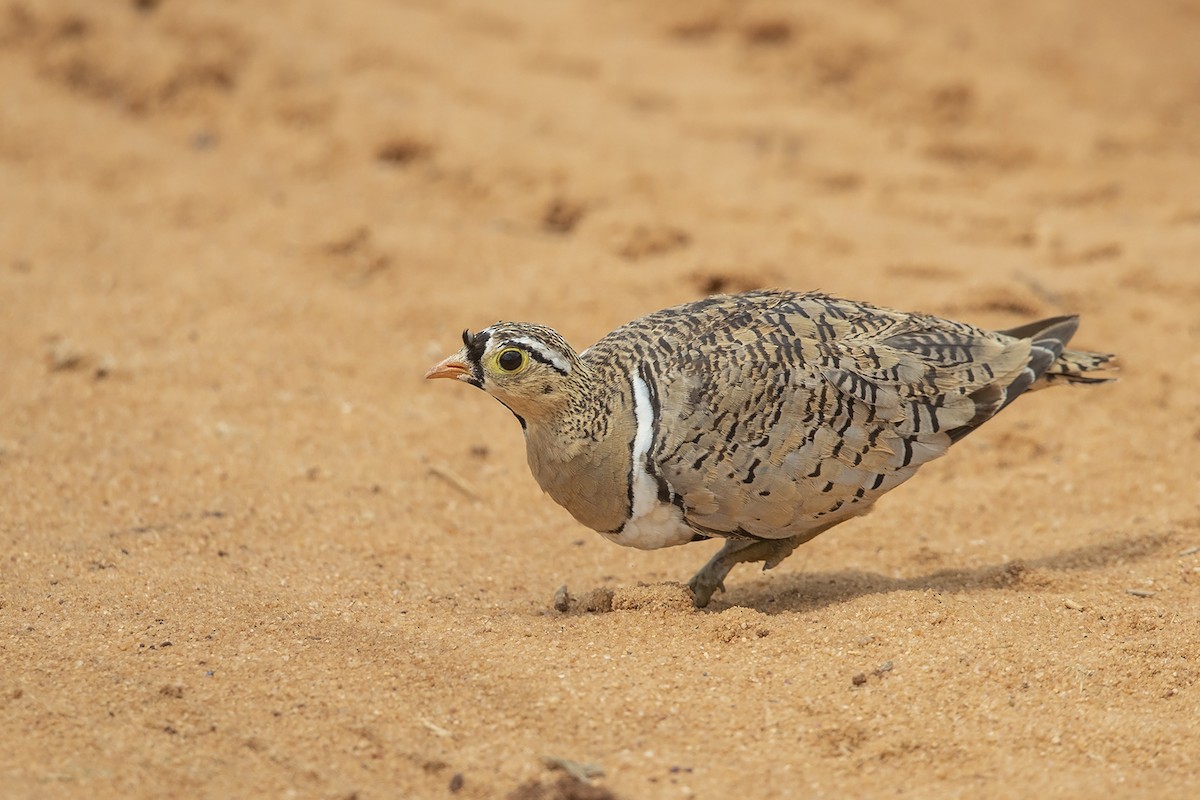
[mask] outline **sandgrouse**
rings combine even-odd
[[[539,485],[580,522],[618,544],[649,550],[715,537],[725,538],[725,545],[689,582],[696,606],[704,607],[735,563],[761,561],[774,568],[798,546],[843,521],[867,512],[877,499],[995,415],[1022,392],[1057,383],[1098,383],[1110,378],[1087,373],[1107,366],[1113,356],[1065,349],[1079,322],[1075,316],[1056,317],[997,332],[923,314],[905,313],[823,294],[765,290],[708,298],[652,313],[622,326],[579,354],[554,330],[537,324],[499,322],[475,334],[463,331],[463,348],[428,371],[426,378],[455,378],[485,390],[512,411],[524,430],[529,465]]]

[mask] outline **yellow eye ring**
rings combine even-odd
[[[509,373],[516,373],[523,369],[527,363],[527,356],[520,348],[510,347],[501,351],[496,358],[496,364],[503,371]]]

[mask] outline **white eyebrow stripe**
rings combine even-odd
[[[564,375],[570,373],[570,363],[557,351],[547,348],[542,342],[526,337],[518,337],[507,340],[513,344],[518,344],[541,356],[549,364]]]

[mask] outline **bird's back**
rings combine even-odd
[[[644,465],[657,485],[659,501],[679,506],[689,527],[709,535],[772,539],[792,537],[864,512],[876,499],[986,420],[1041,378],[1089,380],[1080,371],[1102,366],[1107,357],[1073,352],[1074,361],[1061,356],[1077,323],[1074,317],[1059,318],[1000,333],[925,315],[904,313],[815,293],[760,291],[710,298],[656,312],[617,329],[582,354],[584,361],[609,382],[643,381],[655,416]]]

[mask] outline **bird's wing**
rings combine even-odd
[[[906,314],[817,295],[801,295],[781,302],[755,323],[720,331],[716,337],[698,337],[672,370],[665,371],[659,391],[663,419],[668,421],[650,454],[690,525],[710,535],[783,538],[862,513],[882,494],[910,477],[919,466],[944,453],[950,444],[991,417],[1058,357],[1034,339],[1021,339],[927,316]]]

